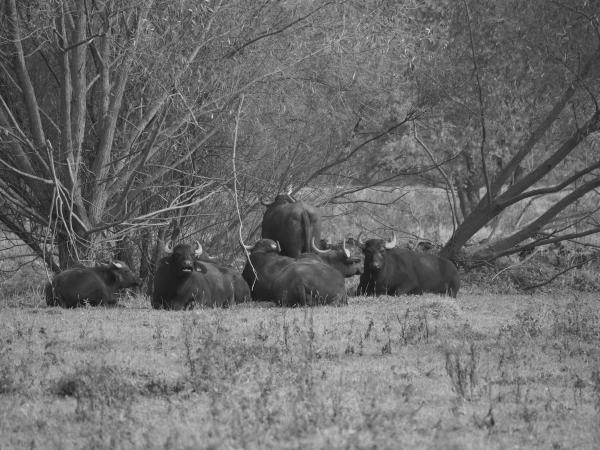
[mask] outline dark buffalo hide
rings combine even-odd
[[[327,264],[338,271],[342,276],[346,278],[362,274],[363,270],[362,259],[361,257],[352,253],[350,245],[346,245],[347,241],[345,240],[338,244],[330,245],[321,240],[321,245],[324,250],[317,247],[313,241],[312,246],[314,253],[303,253],[296,259],[301,260],[309,260],[311,259],[321,261]]]
[[[321,218],[318,209],[305,203],[296,201],[288,194],[279,194],[271,204],[262,203],[268,207],[263,216],[261,237],[279,242],[282,255],[295,258],[304,252],[312,252],[311,243],[313,238],[319,243],[321,230]]]
[[[250,248],[250,257],[242,274],[250,287],[253,300],[258,301],[272,301],[282,306],[312,306],[322,304],[347,304],[347,298],[343,278],[339,272],[316,258],[294,260],[296,259],[279,254],[279,247],[275,241],[268,239],[262,239]]]
[[[48,306],[60,306],[70,308],[87,304],[94,306],[101,305],[113,305],[117,303],[114,293],[121,289],[140,285],[141,282],[124,262],[116,260],[107,264],[100,264],[92,268],[80,266],[65,270],[57,274],[52,281],[45,286],[45,298]]]
[[[439,256],[425,253],[416,252],[406,248],[395,248],[395,237],[392,242],[388,243],[380,239],[367,240],[363,247],[364,257],[364,271],[360,278],[357,295],[387,295],[420,294],[427,292],[446,294],[456,297],[460,284],[458,270],[452,262]]]
[[[246,284],[239,274],[232,268],[223,266],[203,255],[201,244],[197,243],[195,250],[190,244],[180,244],[172,248],[168,243],[166,247],[167,255],[160,260],[155,274],[152,298],[152,306],[158,309],[162,308],[178,310],[191,308],[197,306],[225,307],[238,302],[246,301],[251,297]]]
[[[249,287],[239,271],[235,268],[231,266],[222,264],[202,251],[201,255],[196,255],[196,260],[201,262],[207,267],[207,276],[211,277],[211,273],[215,280],[215,284],[222,284],[223,288],[231,303],[243,303],[251,300],[251,295]],[[216,267],[216,271],[211,269]],[[222,281],[217,280],[222,277]]]

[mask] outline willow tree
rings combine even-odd
[[[99,253],[101,240],[126,235],[130,230],[169,224],[169,220],[228,187],[230,180],[213,174],[204,164],[210,143],[217,143],[241,94],[280,68],[262,66],[244,56],[244,50],[285,30],[293,30],[327,3],[291,8],[274,0],[250,5],[242,1],[220,1],[60,0],[55,2],[6,0],[0,8],[0,148],[0,222],[24,241],[55,270]],[[58,261],[52,248],[58,247]]]
[[[451,237],[441,253],[453,259],[466,259],[468,264],[485,261],[538,246],[586,236],[600,232],[600,228],[593,200],[586,202],[600,186],[600,154],[597,149],[600,126],[600,17],[595,4],[585,1],[557,2],[508,0],[498,1],[464,1],[431,8],[437,13],[430,16],[432,51],[419,56],[416,66],[422,92],[433,100],[433,116],[419,126],[421,137],[435,151],[442,152],[450,148],[457,156],[447,170],[458,193],[462,214]],[[511,207],[548,194],[554,194],[554,200],[527,222],[520,221],[514,228],[486,237],[481,231]],[[480,242],[472,242],[476,233]]]

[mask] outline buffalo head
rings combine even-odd
[[[382,239],[370,239],[363,243],[363,242],[359,240],[364,256],[364,265],[365,271],[378,271],[383,267],[384,261],[384,254],[387,249],[393,249],[396,245],[397,242],[395,232],[391,241],[386,241]]]
[[[117,281],[115,286],[119,289],[127,288],[137,286],[141,286],[142,283],[140,278],[135,275],[132,271],[125,263],[120,261],[114,260],[111,264],[113,273]]]
[[[260,201],[262,205],[267,207],[267,208],[289,203],[295,203],[296,199],[292,195],[292,188],[290,185],[287,192],[283,194],[279,194],[275,197],[273,202],[267,202],[262,199]]]
[[[281,253],[281,248],[278,242],[270,239],[259,239],[254,245],[250,246],[244,244],[240,240],[240,243],[243,247],[248,253]]]
[[[165,246],[165,250],[168,254],[167,259],[172,266],[174,271],[181,275],[188,275],[195,270],[206,274],[207,268],[202,263],[198,262],[197,258],[201,257],[203,250],[199,242],[197,240],[195,248],[188,244],[179,244],[173,248],[171,240]]]
[[[362,272],[362,259],[355,255],[353,255],[346,245],[346,240],[342,240],[341,244],[327,245],[325,250],[320,249],[317,247],[313,237],[312,244],[312,248],[315,253],[320,256],[322,260],[338,270],[344,277],[350,277],[354,275],[360,275]]]

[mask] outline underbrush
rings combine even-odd
[[[16,448],[307,448],[396,448],[400,441],[404,448],[483,448],[530,447],[548,448],[593,447],[600,442],[594,431],[600,417],[600,317],[594,297],[524,297],[464,295],[456,299],[435,296],[354,298],[347,307],[207,309],[184,312],[169,312],[135,308],[93,308],[76,310],[1,308],[7,326],[0,330],[0,407],[3,419],[0,423],[0,447]]]
[[[541,255],[521,262],[516,258],[504,258],[492,264],[476,268],[466,272],[461,272],[461,288],[473,293],[477,292],[495,294],[508,294],[562,291],[589,292],[600,292],[600,268],[596,262],[585,263],[582,267],[572,268],[572,261],[566,258],[562,259],[550,258],[546,255]]]

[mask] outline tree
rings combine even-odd
[[[232,174],[224,175],[220,162],[213,157],[214,149],[227,139],[230,113],[243,93],[281,70],[281,66],[265,66],[243,55],[255,44],[300,26],[328,3],[293,8],[271,0],[251,5],[241,1],[184,2],[124,0],[119,2],[78,0],[57,2],[5,0],[1,10],[2,44],[0,51],[0,130],[3,136],[0,158],[0,222],[24,241],[55,271],[76,261],[104,255],[107,243],[143,229],[179,224],[200,204],[228,189]],[[58,245],[58,262],[54,257],[52,241]],[[145,240],[152,239],[153,234],[141,233]]]
[[[600,158],[592,151],[600,123],[598,104],[600,68],[599,13],[590,2],[527,2],[507,0],[500,2],[460,2],[437,22],[440,34],[432,63],[422,59],[419,69],[427,81],[421,89],[429,93],[442,114],[434,119],[448,123],[456,130],[450,137],[461,149],[462,157],[455,160],[455,177],[464,218],[441,253],[453,259],[465,259],[469,263],[486,261],[532,247],[588,235],[600,231],[593,217],[594,209],[586,209],[559,228],[555,222],[585,195],[593,195],[600,182]],[[537,217],[510,234],[465,248],[473,236],[512,205],[548,193],[561,193],[560,199]],[[427,136],[431,141],[441,134],[433,130]]]

